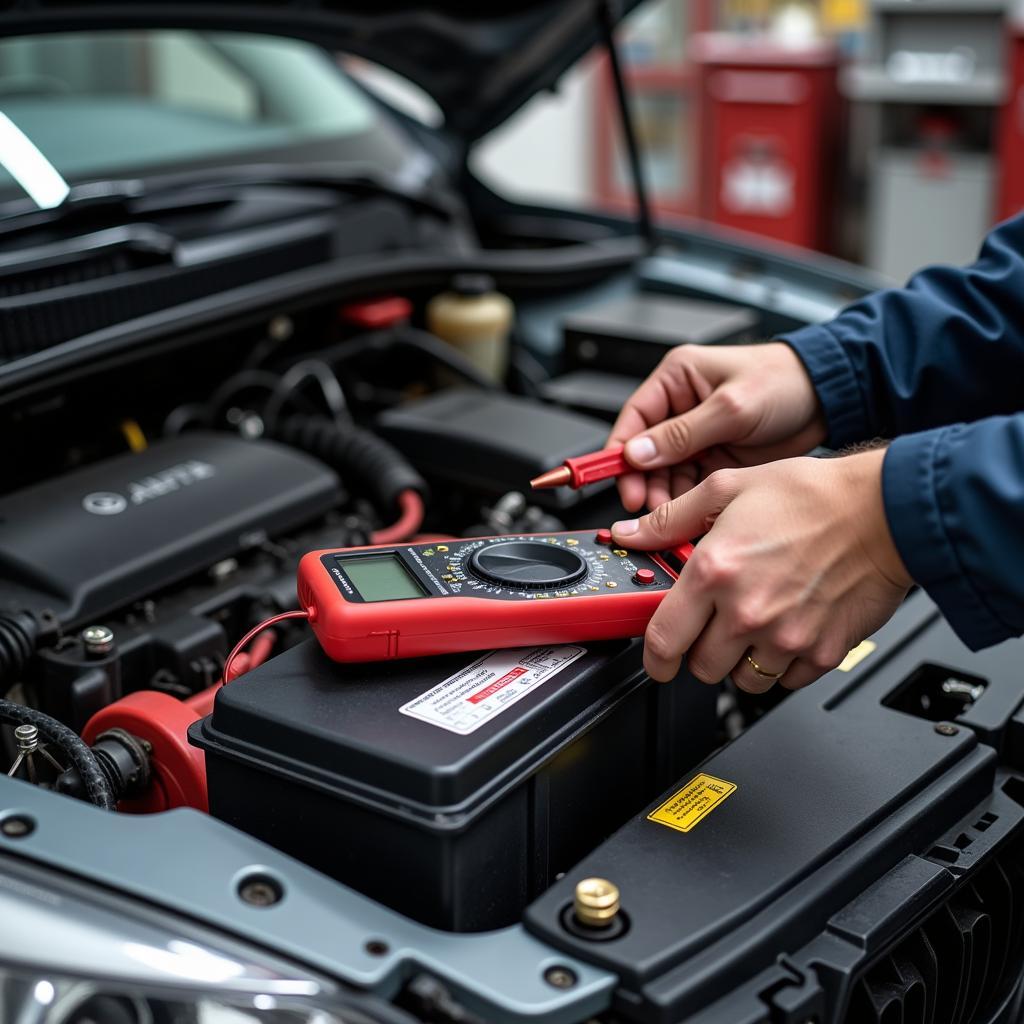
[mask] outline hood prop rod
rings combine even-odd
[[[604,45],[608,56],[615,89],[623,139],[627,153],[637,206],[637,219],[640,233],[652,251],[656,246],[657,240],[633,117],[630,106],[628,93],[619,53],[615,39],[615,19],[612,9],[612,0],[598,0],[597,5],[598,20]]]

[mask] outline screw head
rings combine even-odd
[[[9,838],[22,838],[31,834],[35,828],[35,823],[33,819],[25,815],[12,815],[0,821],[0,833]]]
[[[277,881],[265,875],[254,875],[242,880],[238,888],[239,898],[244,902],[255,907],[269,907],[275,905],[283,899],[283,889]]]
[[[934,731],[939,734],[945,736],[953,736],[959,734],[959,728],[951,723],[945,722],[939,722],[934,727]]]
[[[559,965],[550,967],[544,972],[544,980],[553,987],[560,989],[568,989],[574,986],[577,981],[577,977],[574,971],[567,967]]]
[[[92,655],[103,655],[108,653],[113,649],[114,641],[113,631],[109,627],[102,625],[91,625],[82,630],[81,638],[87,652]]]
[[[615,884],[603,878],[591,877],[583,880],[577,884],[575,891],[575,915],[578,922],[589,927],[605,927],[614,921],[620,911],[620,892]]]

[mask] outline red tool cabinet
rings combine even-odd
[[[790,46],[759,40],[754,42],[719,33],[708,33],[694,39],[694,57],[700,69],[701,162],[700,167],[700,214],[708,220],[789,243],[827,251],[832,245],[845,118],[838,88],[839,53],[831,43],[819,42]]]
[[[998,221],[1007,218],[1024,209],[1024,21],[1013,24],[1009,35],[1008,76],[1007,98],[1000,117],[999,140],[999,158],[1000,180],[997,215]]]

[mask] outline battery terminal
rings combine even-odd
[[[574,909],[576,919],[579,924],[592,928],[605,928],[614,922],[620,912],[620,891],[614,883],[602,878],[587,878],[578,883],[575,890]]]

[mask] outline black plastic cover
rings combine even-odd
[[[572,954],[609,968],[622,978],[630,1016],[646,1021],[679,1021],[747,982],[835,926],[830,919],[913,853],[951,867],[971,863],[974,848],[957,822],[980,820],[979,805],[992,798],[1000,749],[1012,733],[1014,712],[1024,696],[1019,682],[1023,642],[1012,641],[979,653],[970,653],[920,592],[862,649],[863,661],[794,695],[699,767],[699,771],[736,787],[686,833],[647,817],[691,780],[686,777],[569,872],[526,911],[527,926],[539,936]],[[987,682],[983,695],[951,723],[940,723],[887,706],[924,664],[943,666],[953,678],[967,674]],[[602,943],[588,942],[565,930],[563,916],[577,881],[596,874],[618,884],[631,929],[619,939]],[[936,846],[951,828],[955,841]]]
[[[632,813],[675,772],[701,758],[714,740],[714,690],[681,680],[674,686],[651,686],[642,672],[639,641],[586,644],[586,652],[469,734],[461,735],[398,710],[472,664],[481,655],[469,654],[372,664],[336,665],[311,640],[279,656],[218,692],[213,715],[192,727],[189,740],[206,751],[211,813],[427,924],[458,930],[479,930],[513,923],[527,901]]]
[[[378,416],[377,430],[395,445],[429,479],[461,485],[476,491],[498,496],[512,490],[529,492],[529,480],[567,459],[604,448],[608,424],[591,417],[550,406],[528,398],[481,390],[452,388],[387,411]],[[566,487],[530,493],[530,502],[556,508],[567,508],[578,503],[583,495],[611,486],[604,481],[579,492]]]
[[[64,624],[82,623],[180,580],[273,535],[283,533],[322,514],[339,501],[339,479],[330,469],[308,456],[270,441],[245,441],[232,435],[196,432],[155,443],[141,453],[117,456],[0,498],[0,602],[53,610]]]
[[[722,344],[752,341],[760,319],[753,311],[742,307],[648,293],[640,293],[620,298],[571,314],[563,321],[566,367],[584,367],[641,377],[651,372],[672,347],[682,344]]]

